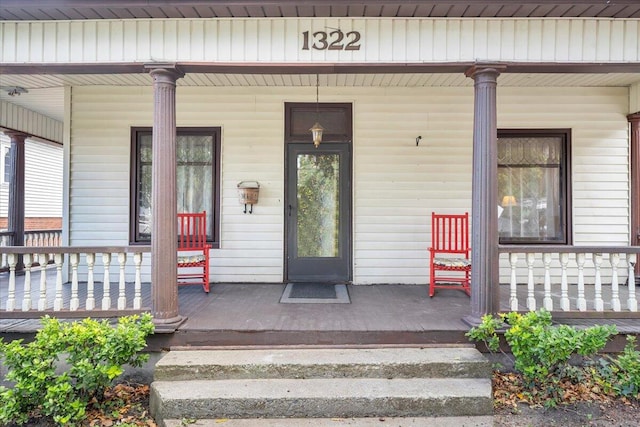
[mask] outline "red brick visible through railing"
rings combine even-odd
[[[25,231],[34,230],[56,230],[62,228],[62,217],[25,217]],[[0,229],[7,229],[8,225],[8,221],[7,217],[0,217]]]

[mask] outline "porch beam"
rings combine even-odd
[[[153,80],[154,104],[152,139],[152,224],[151,247],[151,269],[152,309],[156,330],[174,330],[184,319],[179,314],[177,280],[177,238],[176,153],[177,146],[176,137],[176,81],[184,75],[174,64],[153,64],[146,66]]]
[[[11,143],[9,160],[10,176],[10,180],[8,202],[8,231],[13,233],[11,237],[13,246],[24,246],[24,241],[25,231],[24,227],[25,221],[25,141],[28,135],[21,132],[8,131],[4,133],[10,137]],[[16,268],[22,270],[22,260],[20,256]]]
[[[177,67],[184,73],[214,73],[289,74],[293,75],[310,74],[345,74],[368,73],[463,73],[475,64],[471,61],[456,62],[380,63],[313,63],[253,62],[177,63]],[[146,68],[137,62],[99,63],[45,63],[41,64],[25,63],[0,63],[0,74],[21,75],[66,74],[137,74],[149,72]],[[595,63],[583,62],[579,63],[563,62],[524,62],[502,61],[498,63],[504,72],[521,74],[532,73],[606,74],[615,73],[638,73],[638,64],[627,62]]]
[[[631,127],[630,142],[631,147],[630,154],[631,178],[631,229],[630,244],[633,246],[640,246],[640,111],[627,116],[629,122]],[[640,262],[635,265],[635,276],[640,279]]]
[[[499,308],[499,276],[497,196],[497,115],[496,98],[497,78],[505,67],[491,64],[477,64],[466,71],[465,75],[474,80],[474,119],[473,144],[472,208],[471,259],[472,263],[471,282],[471,314],[464,319],[467,324],[474,325],[479,324],[483,315],[496,312]]]

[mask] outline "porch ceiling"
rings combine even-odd
[[[470,0],[429,1],[419,0],[153,0],[44,0],[36,1],[14,0],[2,0],[0,8],[0,20],[41,20],[175,18],[264,17],[462,17],[594,17],[635,18],[640,17],[640,3],[636,0],[563,0],[559,1],[539,0],[520,1]]]
[[[64,86],[104,86],[108,85],[125,86],[151,86],[151,79],[148,74],[5,74],[0,77],[0,85],[4,90],[0,91],[0,99],[23,107],[58,120],[63,121],[63,100]],[[473,81],[460,73],[379,73],[371,74],[358,73],[354,74],[319,74],[319,85],[326,87],[446,87],[473,86]],[[599,87],[604,86],[625,87],[640,81],[640,73],[577,74],[561,73],[503,73],[498,80],[499,86],[508,87]],[[315,86],[316,74],[241,74],[213,73],[187,73],[184,78],[178,80],[178,85],[182,87],[212,86],[217,87],[304,87]],[[29,92],[18,95],[10,96],[5,88],[14,86],[26,88]]]

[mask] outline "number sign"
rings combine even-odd
[[[359,31],[350,31],[346,33],[339,29],[328,32],[324,31],[318,31],[311,33],[307,31],[302,32],[303,39],[302,50],[308,50],[312,49],[317,50],[343,50],[347,51],[356,50],[360,50],[360,41],[361,35]]]

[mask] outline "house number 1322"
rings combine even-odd
[[[303,41],[302,50],[308,50],[311,48],[317,50],[360,50],[360,42],[361,34],[357,31],[350,31],[346,33],[338,29],[330,32],[320,31],[312,33],[305,31],[302,33],[303,37]]]

